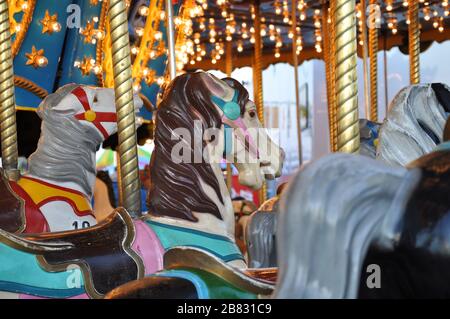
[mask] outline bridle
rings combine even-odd
[[[117,121],[117,116],[115,112],[97,112],[92,109],[89,103],[89,101],[85,91],[82,87],[76,87],[71,93],[76,96],[79,101],[82,105],[84,109],[84,112],[75,115],[75,118],[79,120],[84,120],[92,123],[101,133],[105,139],[109,137],[109,135],[102,123],[110,122],[111,123]]]
[[[255,143],[248,131],[248,129],[241,117],[241,111],[240,107],[238,103],[238,91],[234,89],[234,94],[231,101],[225,101],[221,98],[217,96],[213,95],[211,98],[213,103],[215,104],[222,110],[223,114],[221,119],[224,126],[225,152],[224,150],[225,155],[231,154],[233,145],[233,138],[232,129],[238,129],[242,130],[244,136],[244,140],[243,142],[247,150],[252,154],[259,160],[259,153]],[[242,141],[242,136],[238,135],[241,139]]]

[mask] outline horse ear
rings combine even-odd
[[[54,112],[63,113],[67,113],[73,110],[73,95],[71,95],[72,90],[79,86],[73,83],[69,83],[59,88],[53,93],[49,94],[41,103],[38,109],[38,115],[42,114],[45,109],[49,110],[50,108]]]
[[[432,83],[431,86],[435,94],[438,101],[447,113],[450,113],[450,92],[447,88],[446,86],[441,83]]]
[[[226,86],[224,82],[212,75],[206,72],[200,72],[200,74],[201,78],[210,92],[214,95],[220,97],[224,96],[226,92]]]
[[[444,142],[449,141],[450,141],[450,116],[447,120],[444,130],[443,139]]]

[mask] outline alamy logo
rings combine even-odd
[[[81,24],[81,9],[79,5],[75,4],[71,4],[67,6],[66,12],[69,14],[66,21],[67,27],[68,28],[70,29],[75,28],[80,28]]]
[[[82,286],[82,273],[80,267],[77,265],[72,264],[68,266],[67,265],[66,272],[68,276],[66,280],[66,284],[67,288],[71,289],[76,288],[81,288]]]
[[[369,289],[377,288],[381,288],[381,268],[379,265],[375,264],[371,264],[367,266],[366,272],[369,274],[366,280],[366,284]]]

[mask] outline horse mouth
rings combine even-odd
[[[277,174],[276,174],[271,166],[271,162],[267,161],[263,162],[260,162],[260,167],[261,171],[264,176],[265,179],[270,180],[271,180],[275,179]]]
[[[279,170],[275,170],[273,167],[271,162],[269,161],[263,161],[265,162],[260,162],[260,169],[265,179],[269,180],[273,180],[281,176],[281,169]]]

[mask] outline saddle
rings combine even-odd
[[[268,268],[251,268],[244,270],[245,274],[249,276],[258,280],[267,282],[267,283],[275,285],[276,281],[277,281],[278,269],[277,267],[270,267]]]
[[[229,282],[235,286],[255,294],[264,295],[269,295],[273,292],[274,284],[265,279],[261,280],[253,277],[251,275],[259,273],[258,271],[242,271],[229,265],[215,256],[201,249],[190,247],[179,246],[167,250],[164,256],[164,269],[169,270],[169,269],[190,268],[198,269],[206,271],[218,276]]]
[[[13,233],[19,233],[23,231],[25,227],[25,219],[24,202],[14,193],[9,184],[9,182],[4,172],[0,167],[0,229]]]
[[[131,218],[125,209],[118,207],[104,222],[89,228],[77,230],[51,233],[43,233],[34,235],[24,234],[18,235],[12,234],[0,229],[0,241],[14,248],[36,255],[41,267],[49,272],[65,271],[69,265],[75,264],[81,268],[84,278],[85,288],[88,295],[93,298],[101,298],[112,289],[127,282],[142,278],[144,274],[144,267],[141,259],[131,248],[135,235],[134,225]]]

